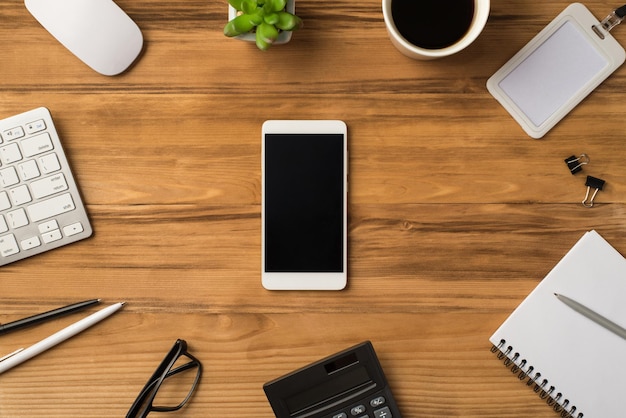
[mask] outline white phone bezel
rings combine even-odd
[[[263,287],[269,290],[340,290],[346,287],[347,281],[347,218],[348,164],[347,127],[345,123],[339,120],[267,120],[262,127],[262,154],[261,158],[262,172],[262,208],[261,223],[262,227],[261,246],[261,270]],[[338,273],[332,272],[316,272],[312,273],[292,272],[265,272],[265,265],[265,173],[265,138],[267,134],[343,134],[344,175],[343,226],[343,271]]]
[[[573,3],[562,12],[491,77],[487,82],[487,87],[490,92],[521,126],[528,135],[536,139],[541,138],[623,63],[626,55],[624,50],[611,34],[602,28],[601,24],[585,6],[579,3]],[[538,49],[567,22],[572,22],[577,29],[593,46],[596,52],[600,54],[608,63],[591,78],[562,105],[544,121],[538,125],[533,122],[524,111],[501,87],[501,82]],[[594,32],[593,27],[602,33],[605,39],[602,39]]]

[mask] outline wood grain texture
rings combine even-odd
[[[177,417],[269,418],[273,416],[261,387],[266,381],[366,339],[373,341],[404,417],[551,417],[558,416],[512,375],[490,351],[489,336],[587,229],[596,229],[621,252],[626,254],[626,150],[623,119],[626,112],[626,68],[620,68],[542,140],[531,140],[484,88],[487,78],[570,3],[494,0],[488,26],[472,47],[453,57],[431,62],[412,61],[396,51],[387,38],[379,0],[298,1],[297,11],[306,24],[288,43],[264,53],[249,44],[223,37],[227,3],[218,0],[116,1],[141,27],[147,45],[138,63],[126,73],[113,79],[98,75],[78,61],[44,31],[19,2],[1,0],[0,118],[45,105],[50,109],[81,190],[95,233],[90,239],[0,269],[0,323],[97,296],[107,303],[128,301],[121,312],[63,344],[0,376],[0,417],[122,417],[147,379],[177,337],[188,340],[190,351],[202,361],[205,372],[195,397]],[[342,292],[267,292],[260,285],[261,124],[265,119],[342,119],[348,124],[350,157],[349,235],[349,286]],[[0,337],[0,354],[31,344],[83,316],[79,314]],[[592,210],[582,207],[586,173],[607,181]],[[562,159],[585,152],[592,160],[577,177],[570,175]],[[616,5],[602,0],[585,3],[601,19]],[[615,37],[626,44],[624,28],[616,27]]]

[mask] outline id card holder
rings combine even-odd
[[[276,417],[281,418],[402,418],[399,411],[373,347],[369,340],[365,342],[323,359],[265,384],[264,390]]]
[[[626,54],[622,47],[609,32],[612,27],[611,22],[607,22],[611,15],[601,23],[592,14],[585,6],[579,3],[573,3],[562,12],[487,81],[488,90],[532,138],[541,138],[624,62]]]

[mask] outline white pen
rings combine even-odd
[[[578,302],[561,294],[555,293],[557,298],[575,311],[595,322],[599,325],[621,337],[626,339],[626,330],[619,325],[599,314]]]
[[[60,343],[68,339],[101,321],[114,313],[124,306],[125,302],[114,304],[96,312],[42,340],[35,344],[25,349],[19,351],[7,357],[0,361],[0,374],[22,363]]]

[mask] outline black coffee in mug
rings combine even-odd
[[[441,49],[452,45],[459,41],[469,31],[474,15],[474,0],[392,0],[391,5],[392,18],[399,33],[408,41],[418,47],[426,49]]]

